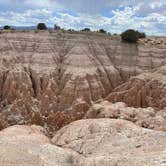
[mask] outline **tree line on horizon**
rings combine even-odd
[[[129,29],[125,31],[120,34],[121,38],[123,42],[134,43],[135,43],[141,38],[146,38],[146,34],[144,32],[140,32],[137,30]],[[49,29],[45,23],[38,23],[36,27],[37,30],[47,30]],[[96,32],[104,34],[111,35],[111,33],[106,31],[107,30],[102,29],[100,29],[97,31]],[[3,30],[13,30],[15,29],[10,26],[9,25],[5,25],[3,28]],[[86,32],[94,32],[89,28],[85,28],[79,31]],[[54,26],[54,30],[65,30],[63,29],[59,26],[56,24]],[[77,31],[73,29],[68,29],[69,32]],[[116,35],[118,34],[113,34]]]

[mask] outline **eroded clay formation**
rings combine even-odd
[[[0,33],[0,118],[1,116],[0,127],[3,128],[11,125],[20,124],[35,124],[44,126],[51,131],[55,131],[61,127],[75,120],[83,118],[91,106],[100,99],[108,100],[112,103],[119,102],[125,102],[128,106],[135,107],[151,107],[156,110],[163,110],[166,105],[166,74],[165,70],[166,54],[165,38],[154,38],[142,40],[137,44],[132,44],[122,43],[118,37],[112,37],[105,35],[97,35],[64,33],[34,32],[16,32],[14,33]]]
[[[166,38],[162,37],[150,37],[141,40],[136,44],[129,44],[121,42],[120,37],[97,34],[81,33],[54,32],[44,31],[30,31],[28,32],[0,33],[0,131],[0,162],[0,166],[102,166],[162,166],[166,165]]]

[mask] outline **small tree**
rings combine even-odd
[[[85,32],[90,32],[92,30],[89,28],[85,28],[81,30]]]
[[[100,29],[99,32],[102,33],[106,34],[108,32],[106,30],[102,29]]]
[[[55,24],[54,26],[54,30],[60,30],[61,28],[61,27]]]
[[[127,30],[121,34],[122,41],[125,41],[131,43],[136,43],[137,42],[139,38],[138,33],[134,30],[130,29],[128,30]]]
[[[8,25],[6,25],[2,28],[5,30],[10,30],[12,28]]]
[[[138,38],[146,38],[146,34],[142,32],[136,31],[138,36]]]
[[[45,23],[40,23],[37,25],[37,29],[40,30],[47,30],[47,25],[46,27]]]
[[[69,32],[75,32],[75,30],[73,29],[68,29]]]

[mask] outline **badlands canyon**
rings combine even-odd
[[[0,37],[0,150],[0,166],[103,166],[166,166],[166,37],[148,37],[144,39],[140,39],[138,43],[132,44],[122,42],[118,35],[111,36],[106,34],[75,32],[36,31],[16,32],[1,32]]]

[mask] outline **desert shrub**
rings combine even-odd
[[[12,28],[8,25],[6,25],[2,28],[5,30],[10,30]]]
[[[38,30],[34,30],[34,33],[38,33]]]
[[[127,30],[121,34],[121,37],[122,41],[128,42],[131,43],[136,43],[138,40],[139,39],[138,34],[135,30],[130,29],[128,30]]]
[[[90,32],[92,30],[89,28],[85,28],[80,31],[86,32]]]
[[[131,43],[136,43],[137,42],[139,38],[145,38],[146,36],[146,34],[138,31],[132,30],[134,29],[130,29],[128,30],[127,30],[121,34],[122,41],[125,41]]]
[[[108,32],[106,30],[102,29],[101,30],[100,28],[99,33],[103,33],[106,34]]]
[[[73,29],[69,29],[66,31],[71,32],[73,31]]]
[[[47,25],[46,27],[45,23],[38,23],[37,28],[39,30],[47,30]]]
[[[136,31],[138,36],[138,38],[146,38],[146,34],[142,32]]]
[[[77,32],[73,29],[69,29],[66,31],[71,32]]]
[[[33,124],[43,126],[44,125],[44,121],[42,116],[40,112],[33,112],[31,116],[31,124]]]

